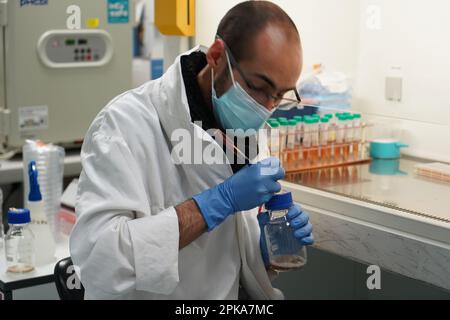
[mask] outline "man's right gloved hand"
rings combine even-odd
[[[249,210],[268,202],[273,195],[281,190],[281,186],[277,181],[285,177],[285,173],[277,158],[269,158],[257,163],[247,166],[220,184],[193,197],[199,208],[205,220],[208,227],[208,232],[212,230],[226,219],[226,217],[239,211]]]

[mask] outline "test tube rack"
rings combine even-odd
[[[341,142],[339,143],[333,140],[330,141],[326,144],[306,147],[301,143],[289,148],[287,142],[289,139],[289,134],[284,135],[280,134],[280,146],[279,150],[271,150],[272,156],[278,157],[287,174],[288,173],[299,173],[314,170],[330,168],[353,165],[362,164],[372,162],[369,153],[369,144],[365,141],[365,137],[358,141]],[[339,129],[335,129],[325,132],[326,136],[339,136]],[[368,127],[368,124],[363,124],[364,128]]]
[[[322,147],[318,147],[300,148],[296,150],[285,150],[280,153],[280,160],[287,173],[300,172],[326,168],[330,168],[358,164],[368,163],[372,160],[366,153],[364,144],[360,142],[358,147],[365,151],[359,152],[359,155],[354,156],[353,151],[354,143],[342,143],[340,144],[335,144]]]

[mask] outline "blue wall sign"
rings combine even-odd
[[[20,0],[20,6],[34,5],[35,6],[48,5],[48,0]]]
[[[108,23],[112,24],[123,23],[128,23],[129,21],[129,0],[108,0]]]

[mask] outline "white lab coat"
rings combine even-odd
[[[229,217],[216,229],[203,235],[183,249],[179,251],[179,234],[177,217],[174,207],[198,193],[216,185],[233,174],[229,164],[211,165],[204,164],[186,165],[175,165],[171,158],[172,143],[170,137],[175,129],[184,128],[200,140],[216,143],[201,128],[191,122],[179,57],[161,79],[149,82],[116,98],[103,109],[93,122],[86,136],[81,153],[83,169],[80,177],[76,208],[78,219],[71,236],[70,245],[71,256],[80,273],[86,299],[237,299],[239,280],[254,299],[282,299],[284,295],[278,290],[273,288],[262,261],[259,246],[259,229],[255,210],[239,213]]]

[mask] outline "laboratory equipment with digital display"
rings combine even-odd
[[[47,143],[56,143],[67,146],[80,144],[90,124],[101,109],[112,99],[132,87],[132,2],[126,1],[120,8],[109,1],[71,0],[57,0],[38,5],[32,2],[4,1],[0,3],[0,78],[0,153],[16,150],[20,150],[26,139],[41,140]]]

